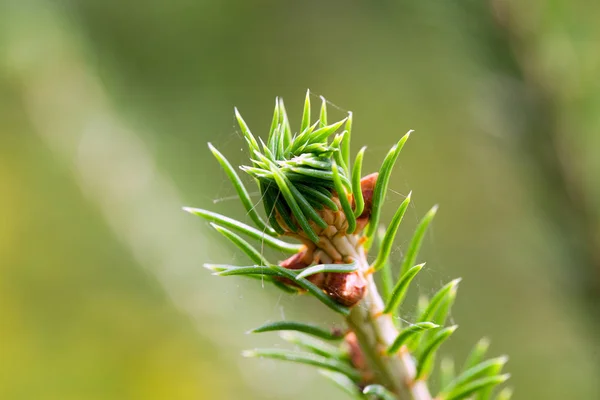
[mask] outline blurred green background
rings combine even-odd
[[[397,261],[419,217],[435,203],[442,205],[420,258],[428,261],[427,272],[420,277],[417,290],[426,294],[458,275],[464,278],[452,316],[461,328],[442,351],[461,360],[479,337],[490,337],[492,355],[507,354],[516,399],[600,399],[600,139],[600,4],[581,0],[487,1],[392,0],[355,1],[181,0],[165,1],[1,0],[0,13],[0,399],[345,399],[312,369],[239,357],[242,349],[282,343],[276,335],[252,336],[243,333],[267,320],[294,318],[329,325],[340,320],[311,299],[282,297],[278,292],[244,280],[214,278],[202,266],[202,262],[244,261],[204,223],[179,211],[182,204],[208,208],[244,219],[243,209],[205,144],[210,140],[238,165],[246,158],[243,142],[232,115],[236,105],[256,134],[267,130],[275,96],[283,96],[292,120],[297,126],[305,88],[332,101],[332,114],[354,111],[353,150],[368,144],[364,171],[375,171],[387,150],[406,130],[415,129],[393,176],[384,218],[389,218],[405,194],[413,190],[414,205],[393,253]],[[408,306],[402,316],[410,321],[413,310]]]

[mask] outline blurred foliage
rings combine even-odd
[[[156,229],[169,238],[182,234],[159,222],[181,217],[175,204],[171,214],[154,213],[152,198],[135,199],[153,224],[127,235],[115,231],[115,221],[126,220],[119,198],[102,199],[103,188],[82,185],[81,160],[73,156],[83,146],[75,128],[66,152],[56,150],[62,134],[44,135],[46,127],[69,127],[81,110],[61,107],[66,101],[93,109],[98,102],[74,72],[85,71],[106,95],[110,114],[136,136],[157,170],[180,191],[182,202],[244,218],[242,206],[226,199],[234,193],[205,145],[210,140],[236,165],[246,157],[231,111],[236,104],[251,126],[269,128],[268,113],[275,95],[284,96],[289,110],[298,110],[306,87],[325,95],[341,109],[354,111],[353,145],[368,145],[363,172],[374,171],[385,152],[408,128],[417,130],[400,158],[401,168],[391,182],[390,202],[398,202],[412,188],[414,209],[409,211],[394,256],[397,261],[418,219],[434,202],[442,207],[423,250],[430,271],[418,279],[423,292],[452,276],[464,277],[454,312],[463,332],[445,348],[460,358],[481,335],[492,337],[494,353],[509,353],[516,399],[598,398],[600,364],[597,251],[600,196],[599,173],[600,73],[598,6],[580,1],[491,2],[389,1],[276,2],[272,1],[30,1],[0,3],[0,334],[0,399],[54,399],[343,398],[312,372],[265,362],[260,367],[278,382],[269,386],[254,363],[238,359],[238,351],[251,341],[239,333],[268,319],[281,319],[281,302],[291,316],[329,323],[333,317],[306,299],[281,300],[278,293],[245,282],[221,284],[199,268],[206,257],[177,260],[157,259],[181,286],[165,285],[165,277],[148,267],[146,258],[131,245]],[[192,245],[215,261],[230,261],[232,252],[204,239]],[[108,155],[96,172],[100,176],[131,155],[125,151]],[[75,84],[44,92],[41,78]],[[99,135],[118,148],[121,132],[100,131]],[[174,298],[180,291],[194,295],[187,308]],[[195,233],[208,230],[194,220]],[[389,219],[395,207],[388,208],[382,218]],[[409,320],[414,316],[409,308],[402,317]],[[291,112],[292,124],[301,117]],[[53,110],[42,115],[31,110]]]

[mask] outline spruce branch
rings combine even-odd
[[[265,218],[259,215],[236,171],[223,154],[209,143],[209,148],[232,183],[245,209],[256,228],[222,215],[205,210],[186,207],[185,211],[201,217],[246,255],[251,264],[239,266],[210,264],[205,266],[217,276],[242,276],[270,283],[290,293],[311,295],[345,318],[346,330],[326,329],[310,324],[293,321],[271,322],[255,329],[251,333],[279,331],[282,338],[304,350],[299,352],[276,348],[250,350],[243,354],[249,357],[263,357],[316,366],[322,374],[354,398],[369,399],[427,400],[490,399],[493,388],[509,378],[501,372],[507,357],[483,359],[489,343],[483,340],[475,347],[461,371],[455,373],[454,360],[444,357],[440,367],[442,384],[435,398],[430,379],[441,346],[455,331],[457,326],[444,326],[455,299],[460,279],[456,279],[441,288],[432,298],[421,301],[414,324],[401,324],[396,317],[411,284],[426,264],[416,264],[420,247],[438,209],[435,205],[420,221],[398,268],[392,266],[390,255],[396,235],[411,198],[410,193],[400,205],[387,228],[380,228],[379,220],[393,168],[411,132],[406,133],[389,151],[378,172],[362,177],[362,162],[366,148],[362,147],[351,166],[350,147],[353,114],[335,123],[328,123],[327,101],[322,97],[318,120],[311,123],[311,97],[307,91],[299,132],[292,132],[283,101],[276,98],[272,122],[266,142],[254,136],[236,108],[235,114],[249,149],[250,163],[239,168],[255,179],[261,192]],[[272,262],[263,256],[263,244],[292,255],[284,261]],[[373,276],[381,273],[385,298],[380,296]],[[367,261],[367,252],[377,242],[377,253],[373,265]],[[494,398],[507,399],[511,392],[506,389]],[[259,242],[259,248],[240,235]]]

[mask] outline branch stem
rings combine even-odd
[[[383,300],[379,294],[371,273],[366,278],[368,282],[367,293],[364,299],[352,309],[350,314],[347,318],[347,323],[356,336],[362,351],[371,369],[375,374],[376,380],[398,396],[399,400],[433,400],[426,383],[422,380],[415,380],[416,372],[416,365],[409,352],[402,350],[395,355],[389,356],[385,354],[385,350],[391,345],[399,333],[390,314],[382,314],[384,307]],[[363,248],[360,247],[356,259],[361,270],[366,272],[369,267]]]

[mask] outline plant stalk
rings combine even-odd
[[[432,397],[424,380],[415,380],[416,372],[416,365],[407,348],[403,347],[397,354],[390,356],[384,352],[393,342],[399,333],[390,314],[382,314],[384,303],[378,292],[373,276],[369,274],[366,278],[368,283],[366,295],[360,303],[353,307],[350,314],[347,318],[347,323],[356,336],[364,356],[370,368],[375,374],[375,380],[397,395],[400,400],[432,400]],[[356,260],[363,272],[369,270],[369,265],[363,247],[359,245]]]

